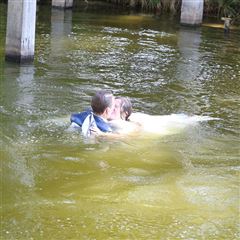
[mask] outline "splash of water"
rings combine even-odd
[[[142,127],[143,132],[156,134],[163,135],[175,134],[181,131],[187,127],[190,126],[194,126],[201,122],[213,120],[220,120],[217,118],[215,118],[207,116],[202,116],[196,115],[190,116],[185,114],[181,114],[159,115],[150,115],[142,113],[133,113],[131,116],[131,121],[140,123]]]

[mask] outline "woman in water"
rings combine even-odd
[[[110,118],[109,124],[114,132],[120,134],[145,133],[157,135],[164,135],[175,134],[180,132],[187,127],[195,125],[199,123],[199,122],[211,120],[216,120],[216,118],[212,118],[207,116],[200,116],[194,115],[190,116],[185,114],[156,115],[151,115],[139,112],[132,112],[132,105],[129,99],[124,97],[115,97],[115,105]]]
[[[112,128],[113,132],[121,134],[128,134],[136,132],[139,132],[141,129],[141,125],[139,122],[130,120],[131,116],[135,114],[136,113],[132,113],[132,104],[130,100],[128,98],[124,97],[116,97],[115,100],[115,106],[113,110],[109,120],[109,124]]]

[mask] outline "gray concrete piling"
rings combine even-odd
[[[59,8],[72,8],[73,6],[73,0],[52,0],[52,7]]]
[[[5,56],[6,60],[14,62],[21,62],[19,63],[28,62],[32,62],[34,58],[35,38],[36,14],[36,4],[37,0],[8,0],[7,24]]]
[[[187,25],[194,26],[201,25],[203,16],[203,14],[204,0],[182,0],[181,13],[181,18],[180,23],[183,25]]]

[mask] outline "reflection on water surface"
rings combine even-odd
[[[40,8],[38,15],[35,61],[33,65],[20,66],[7,63],[1,64],[1,101],[0,105],[1,117],[1,193],[1,214],[2,218],[1,235],[3,239],[218,239],[237,239],[239,235],[239,128],[238,108],[240,68],[239,31],[234,30],[226,37],[221,29],[215,29],[204,26],[198,29],[190,29],[178,26],[177,21],[164,18],[156,19],[149,15],[123,14],[116,15],[86,12],[50,10]],[[80,111],[88,107],[91,96],[98,88],[112,89],[115,94],[131,97],[136,111],[159,115],[167,115],[173,113],[181,113],[214,117],[220,119],[200,123],[180,129],[173,125],[171,135],[143,134],[136,137],[122,138],[111,141],[106,139],[93,143],[85,141],[78,132],[68,132],[70,113]],[[2,40],[5,35],[4,26],[0,26]],[[5,57],[1,48],[1,59]]]

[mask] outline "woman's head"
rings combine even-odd
[[[128,119],[132,112],[132,106],[131,102],[128,98],[124,97],[116,97],[115,100],[115,105],[114,109],[110,118],[113,120],[120,119],[124,120],[128,120]]]

